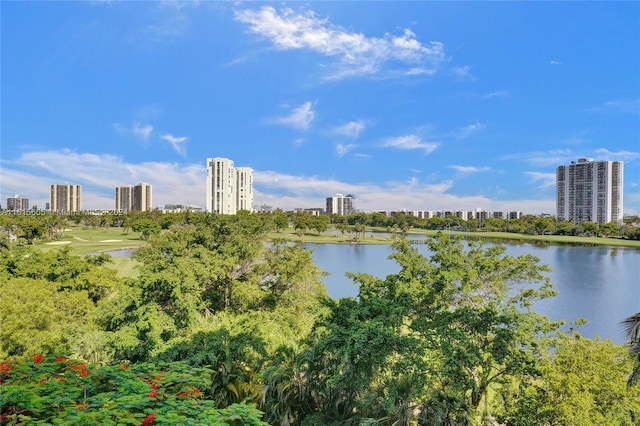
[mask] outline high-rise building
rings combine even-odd
[[[13,196],[15,197],[7,197],[7,210],[14,211],[25,211],[29,209],[29,199],[25,197],[18,195]]]
[[[336,215],[347,216],[353,214],[353,196],[349,194],[345,196],[341,194],[336,194],[336,196],[326,198],[326,213],[329,215]]]
[[[253,169],[246,167],[234,168],[234,162],[229,158],[207,158],[206,211],[211,213],[228,214],[234,214],[240,210],[253,211]]]
[[[623,199],[624,163],[620,161],[594,161],[593,159],[581,158],[577,163],[572,161],[569,166],[559,166],[556,171],[556,210],[557,217],[577,223],[586,221],[602,223],[616,222],[621,225],[623,217]]]
[[[237,167],[235,170],[235,184],[236,210],[238,211],[243,210],[252,211],[253,203],[253,169],[246,167]]]
[[[82,208],[81,197],[81,185],[61,184],[53,184],[50,188],[50,204],[49,206],[51,211],[60,213],[65,212],[80,212]]]
[[[147,211],[152,210],[152,186],[145,183],[140,183],[139,185],[133,186],[115,187],[115,209],[120,212],[135,211]]]

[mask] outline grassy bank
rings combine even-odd
[[[47,241],[38,243],[36,247],[46,251],[64,247],[68,247],[73,254],[81,255],[127,248],[136,248],[146,245],[145,241],[141,239],[138,233],[132,232],[124,233],[122,228],[102,228],[72,227],[65,230],[64,235],[56,241]],[[640,248],[640,241],[624,240],[613,238],[581,237],[549,235],[533,235],[498,232],[479,232],[435,231],[419,229],[411,229],[408,234],[415,235],[433,236],[439,232],[471,239],[481,239],[493,242],[514,243],[518,242],[579,245],[599,245]],[[342,234],[334,231],[326,232],[320,235],[312,234],[300,236],[290,228],[281,232],[273,232],[268,235],[271,240],[282,239],[287,241],[314,244],[354,244],[353,235],[349,233]],[[378,228],[368,228],[363,237],[359,238],[359,244],[375,245],[392,243],[394,238],[386,233],[386,229]],[[136,263],[132,258],[122,257],[113,257],[112,268],[118,271],[119,275],[123,277],[132,277],[137,276]]]
[[[493,242],[540,242],[552,244],[585,245],[589,246],[598,245],[640,248],[640,241],[614,238],[594,237],[586,237],[551,235],[536,235],[500,232],[471,232],[449,231],[438,231],[419,229],[411,229],[408,233],[414,235],[434,236],[439,232],[450,235],[457,235],[469,239],[478,239],[489,240]],[[353,234],[323,234],[319,235],[313,234],[299,236],[291,228],[286,231],[270,233],[270,238],[274,239],[279,238],[289,241],[317,244],[353,244]],[[386,234],[386,230],[381,228],[368,228],[364,237],[359,240],[359,244],[390,244],[394,238]]]

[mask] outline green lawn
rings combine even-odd
[[[136,268],[138,262],[131,258],[121,257],[112,257],[113,263],[107,266],[116,270],[119,276],[125,278],[134,278],[138,276],[139,272]]]
[[[86,254],[116,249],[127,248],[136,248],[144,245],[147,243],[141,239],[139,234],[131,231],[125,234],[122,228],[91,228],[79,226],[77,227],[68,227],[64,232],[62,237],[54,241],[47,241],[38,243],[37,246],[44,250],[51,250],[56,248],[67,247],[75,254]]]
[[[97,228],[95,229],[82,226],[77,227],[68,227],[60,238],[54,241],[46,241],[37,243],[37,247],[42,250],[47,251],[64,247],[68,247],[74,255],[82,255],[126,248],[139,248],[147,243],[141,239],[139,234],[131,231],[125,234],[122,228]],[[135,269],[137,262],[131,258],[121,257],[112,257],[113,262],[109,267],[116,270],[119,276],[129,278],[137,276],[139,272]]]

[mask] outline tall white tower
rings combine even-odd
[[[557,217],[577,223],[587,221],[603,223],[615,222],[621,225],[623,217],[623,201],[624,163],[620,161],[594,161],[585,157],[567,166],[559,166],[556,171],[556,201]]]
[[[234,187],[235,185],[235,173],[234,164],[232,160],[225,158],[207,158],[207,177],[206,200],[206,211],[211,213],[228,214],[236,214],[236,203]]]
[[[235,169],[235,182],[236,210],[238,211],[243,210],[252,211],[253,207],[253,169],[246,167],[239,167]]]

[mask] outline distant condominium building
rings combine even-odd
[[[236,210],[238,211],[243,210],[252,211],[253,205],[253,169],[246,167],[237,167],[235,170],[235,186],[236,190],[235,194],[236,202]]]
[[[131,186],[115,187],[115,209],[120,212],[137,211],[148,211],[152,210],[152,186],[145,183],[140,183],[135,186]]]
[[[29,199],[25,197],[18,195],[14,195],[14,197],[8,197],[6,206],[7,210],[14,211],[25,211],[29,209]]]
[[[336,215],[347,216],[352,214],[354,210],[353,196],[349,194],[348,195],[336,194],[335,196],[326,198],[326,213],[329,215]]]
[[[241,210],[253,211],[253,169],[246,167],[234,167],[234,163],[231,159],[216,157],[207,159],[206,203],[205,210],[210,213],[233,214]]]
[[[622,161],[594,161],[593,159],[581,158],[577,163],[572,161],[570,165],[558,167],[556,171],[556,217],[578,223],[587,221],[602,223],[614,222],[620,224],[623,218],[623,199],[624,165]]]
[[[64,184],[53,184],[50,188],[50,201],[49,205],[50,211],[59,213],[68,212],[80,212],[82,208],[82,204],[81,200],[82,194],[80,185]]]

